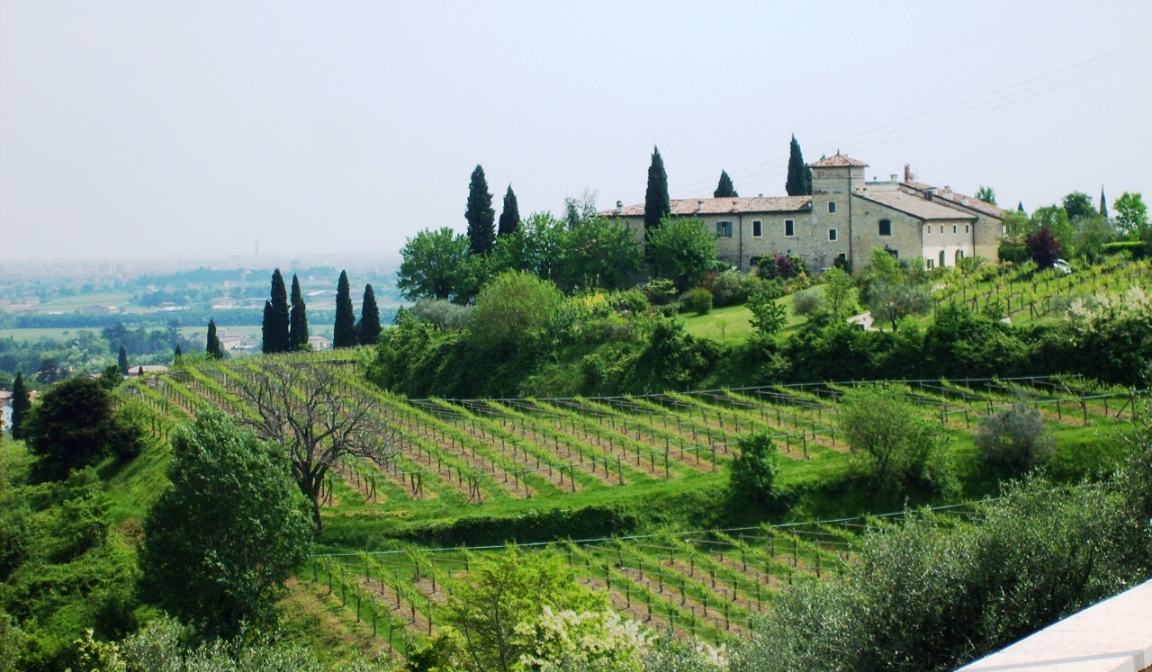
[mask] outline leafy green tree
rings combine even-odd
[[[1074,243],[1075,229],[1065,209],[1061,206],[1049,206],[1035,210],[1031,218],[1030,231],[1033,236],[1042,229],[1047,228],[1052,238],[1058,243],[1062,250],[1061,254],[1071,250]]]
[[[833,267],[823,273],[821,277],[824,288],[824,296],[828,309],[832,316],[838,319],[846,317],[855,311],[857,307],[855,286],[850,275],[838,267]]]
[[[773,295],[765,291],[750,293],[747,304],[752,313],[751,323],[754,329],[765,336],[771,336],[776,334],[787,324],[787,310],[775,300]]]
[[[469,241],[465,236],[456,234],[449,226],[435,231],[429,230],[420,231],[414,238],[409,238],[401,253],[402,261],[397,278],[397,286],[406,299],[415,301],[422,298],[447,299],[455,294],[462,267],[468,257]]]
[[[566,288],[579,289],[597,287],[612,291],[627,288],[632,279],[643,271],[643,250],[632,229],[603,217],[595,217],[577,228],[567,231],[562,238],[562,254],[560,280]]]
[[[1114,202],[1114,208],[1116,212],[1116,226],[1125,234],[1131,236],[1137,236],[1145,232],[1148,228],[1149,221],[1146,207],[1139,192],[1132,193],[1125,192]]]
[[[1047,227],[1041,227],[1038,231],[1027,237],[1025,243],[1031,258],[1040,270],[1052,268],[1056,260],[1063,256],[1062,247]]]
[[[357,332],[358,340],[361,345],[374,345],[378,342],[381,329],[380,316],[373,289],[371,284],[367,284],[364,291],[361,318],[357,326]]]
[[[1087,217],[1096,214],[1096,209],[1093,205],[1089,196],[1082,192],[1072,192],[1063,198],[1063,206],[1069,220],[1072,221],[1079,217]]]
[[[342,271],[338,281],[336,301],[336,312],[333,333],[333,348],[353,347],[357,344],[356,331],[356,318],[350,294],[350,287],[346,271]]]
[[[118,365],[122,375],[126,376],[128,373],[129,365],[127,351],[125,346],[122,343],[119,348],[118,357]]]
[[[114,413],[112,396],[97,381],[87,377],[67,379],[51,388],[42,397],[40,403],[21,430],[31,453],[37,458],[35,472],[41,480],[63,480],[71,470],[96,464],[107,455],[131,456],[139,452],[142,439],[137,429],[127,423],[118,421]]]
[[[715,198],[737,197],[738,194],[731,179],[724,169],[722,171],[717,187],[713,194]]]
[[[852,450],[872,472],[877,484],[886,489],[896,490],[910,483],[932,484],[941,482],[941,476],[933,473],[935,454],[939,447],[939,433],[932,421],[924,418],[916,407],[905,399],[906,387],[893,384],[871,383],[848,390],[843,396],[838,420]]]
[[[1004,237],[1008,241],[1022,241],[1028,234],[1032,232],[1030,219],[1026,214],[1021,211],[1012,211],[1007,213],[1002,221],[1005,231]]]
[[[469,193],[465,215],[468,225],[467,232],[471,254],[486,255],[491,251],[496,239],[495,225],[495,215],[492,205],[492,195],[488,190],[486,179],[482,166],[477,165],[472,174],[469,189]]]
[[[439,639],[434,637],[419,654],[423,669],[443,668],[439,663],[451,649],[461,647],[465,650],[455,660],[462,669],[478,672],[519,670],[521,656],[535,653],[537,645],[534,626],[538,625],[546,607],[555,613],[571,610],[578,613],[606,611],[607,603],[603,593],[595,593],[580,585],[561,555],[552,552],[526,553],[510,545],[504,553],[473,557],[470,561],[471,571],[452,588],[448,602],[442,609],[442,622],[461,636],[454,638],[451,632]]]
[[[1051,436],[1046,433],[1043,419],[1038,409],[1029,409],[1018,403],[1008,410],[981,418],[975,441],[982,461],[988,464],[1005,468],[1009,473],[1017,475],[1046,463],[1052,454],[1054,446]]]
[[[99,383],[105,390],[110,391],[114,390],[123,381],[124,377],[118,364],[110,364],[100,373]]]
[[[503,200],[503,206],[498,225],[498,236],[503,236],[513,234],[519,229],[520,221],[517,199],[512,189],[511,185],[509,185]]]
[[[891,323],[893,331],[898,331],[899,322],[912,315],[924,315],[931,311],[932,300],[928,290],[922,287],[903,284],[890,284],[886,282],[878,282],[869,288],[869,308],[876,321]]]
[[[671,211],[667,177],[663,161],[658,149],[654,147],[648,174],[645,202],[644,224],[645,232],[649,236],[662,225],[665,219]]]
[[[564,222],[547,212],[535,212],[525,219],[516,233],[499,239],[491,256],[492,265],[484,271],[484,280],[490,274],[496,274],[502,271],[511,270],[530,272],[540,278],[554,281],[559,279],[567,245],[566,240],[570,233]],[[474,289],[479,292],[479,284]]]
[[[206,348],[206,352],[209,358],[216,359],[222,359],[224,354],[223,346],[217,335],[217,328],[214,322],[214,319],[210,319],[207,332]],[[268,312],[266,307],[266,314]]]
[[[290,325],[290,310],[287,290],[281,271],[277,267],[273,273],[271,284],[271,295],[265,306],[262,329],[263,345],[263,352],[270,354],[290,351],[289,331]]]
[[[309,555],[312,532],[305,500],[294,485],[289,463],[282,455],[262,445],[252,434],[240,430],[221,412],[200,413],[194,425],[175,434],[168,478],[172,486],[163,492],[148,513],[144,525],[143,545],[139,556],[141,593],[150,601],[193,627],[203,636],[231,638],[239,634],[243,625],[272,629],[277,622],[276,603],[286,593],[284,583]]]
[[[299,350],[308,345],[309,331],[305,304],[298,278],[294,273],[292,283],[289,334],[289,350]]]
[[[596,217],[596,201],[597,191],[585,188],[580,198],[570,197],[565,197],[565,219],[569,229],[579,228]]]
[[[812,194],[811,173],[810,168],[805,164],[799,143],[793,134],[790,143],[788,169],[786,183],[786,191],[789,196],[808,195]]]
[[[12,426],[11,431],[13,439],[20,440],[24,438],[24,428],[31,406],[30,396],[24,379],[23,372],[18,372],[12,387]]]
[[[501,349],[514,350],[528,340],[545,332],[562,300],[562,295],[552,283],[528,273],[506,270],[481,289],[471,316],[470,334],[483,349]]]
[[[774,496],[774,480],[779,470],[777,449],[771,438],[766,433],[754,433],[741,437],[738,441],[739,454],[733,461],[730,468],[729,487],[733,495],[742,500],[761,505],[771,502]]]
[[[981,201],[988,203],[992,205],[997,205],[995,193],[991,187],[983,186],[979,186],[976,194],[976,198]]]
[[[718,247],[715,235],[706,228],[704,222],[698,218],[677,218],[667,217],[659,227],[650,234],[647,249],[656,276],[672,279],[679,290],[684,291],[699,284],[706,273],[715,267],[718,257]]]

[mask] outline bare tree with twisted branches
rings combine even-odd
[[[261,439],[283,447],[291,461],[294,477],[302,492],[312,501],[314,522],[318,530],[322,530],[320,511],[320,495],[325,476],[343,457],[367,458],[381,466],[396,453],[395,432],[383,422],[374,411],[372,400],[341,381],[331,366],[273,360],[260,362],[250,369],[241,369],[245,379],[235,381],[235,391],[256,410],[256,414],[242,419]]]

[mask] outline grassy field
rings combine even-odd
[[[562,554],[582,585],[606,592],[615,609],[656,629],[719,643],[746,633],[751,620],[770,606],[779,586],[835,575],[852,558],[855,531],[801,521],[900,510],[903,504],[933,503],[914,492],[909,500],[880,501],[866,484],[838,428],[838,397],[846,390],[831,384],[604,398],[469,400],[402,399],[364,384],[353,366],[338,367],[345,394],[371,402],[377,419],[393,428],[396,453],[383,465],[349,458],[335,469],[325,487],[321,552],[292,584],[288,629],[313,644],[403,656],[406,645],[436,630],[438,606],[476,558],[493,551],[461,551],[460,546],[544,541],[532,551]],[[1058,446],[1049,470],[1060,479],[1076,480],[1113,469],[1122,455],[1130,407],[1127,392],[1073,379],[1041,378],[1015,381],[926,381],[913,384],[905,397],[941,426],[968,499],[997,493],[998,482],[977,463],[973,434],[982,415],[1025,399],[1040,410]],[[162,485],[168,435],[202,409],[220,406],[232,413],[249,413],[236,393],[235,380],[251,362],[196,363],[194,367],[121,386],[121,399],[149,417],[156,444],[135,461],[107,475],[118,519],[130,525]],[[726,504],[726,483],[737,440],[752,430],[771,434],[782,453],[778,485],[791,496],[794,524],[765,524],[772,514]],[[292,357],[326,366],[353,353]],[[556,541],[566,535],[582,542]]]
[[[746,342],[753,332],[750,320],[752,316],[751,311],[744,305],[716,308],[706,315],[686,314],[680,316],[687,332],[694,336],[710,338],[717,341],[734,344]],[[782,333],[789,334],[796,331],[804,323],[805,319],[792,314],[790,296],[785,296],[775,301],[788,311],[788,320]]]

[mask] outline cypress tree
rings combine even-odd
[[[175,349],[174,357],[178,360],[179,359],[183,356],[182,347],[178,344]]]
[[[737,197],[738,194],[731,179],[724,169],[722,171],[718,185],[714,193],[714,198]]]
[[[127,376],[129,367],[127,351],[125,347],[122,343],[119,348],[118,359],[118,364],[123,375]]]
[[[467,233],[470,243],[470,249],[473,254],[488,254],[494,245],[495,237],[495,215],[492,205],[492,195],[489,191],[482,166],[477,165],[472,174],[469,189],[469,193],[465,215],[468,225]]]
[[[262,332],[262,352],[266,354],[272,354],[278,351],[275,340],[275,331],[273,311],[270,299],[266,300],[263,311]]]
[[[514,233],[519,229],[520,219],[517,200],[510,184],[503,199],[503,208],[499,219],[498,228],[498,236],[510,235]]]
[[[27,414],[31,407],[28,389],[27,389],[22,372],[18,372],[12,388],[12,399],[11,403],[12,409],[12,439],[17,440],[22,439],[22,427]]]
[[[1100,202],[1100,207],[1099,209],[1100,215],[1106,219],[1108,219],[1109,215],[1106,200],[1105,194],[1103,185],[1101,189]]]
[[[217,328],[214,322],[214,318],[209,320],[206,347],[206,352],[209,357],[215,359],[222,359],[223,355],[223,351],[222,346],[217,335]],[[266,320],[269,309],[269,305],[266,301],[265,310],[265,314]]]
[[[790,148],[786,186],[786,191],[789,196],[808,195],[812,194],[811,169],[804,162],[800,145],[793,134],[790,143]]]
[[[290,313],[288,295],[282,274],[278,268],[273,272],[271,287],[271,296],[265,307],[263,329],[263,352],[270,354],[289,351],[290,347],[289,335]]]
[[[1018,212],[1023,213],[1025,213],[1025,210],[1022,204],[1022,201],[1018,201]]]
[[[357,344],[356,333],[356,319],[352,302],[350,296],[350,288],[346,272],[342,270],[338,283],[336,303],[336,311],[333,335],[333,348],[353,347]]]
[[[654,147],[650,166],[648,170],[648,179],[645,200],[645,207],[644,224],[646,233],[654,230],[659,227],[663,218],[669,214],[671,210],[666,173],[662,159],[657,147]]]
[[[297,276],[294,273],[291,292],[291,306],[289,332],[289,350],[299,350],[308,343],[309,333],[305,304]]]
[[[358,342],[362,345],[374,345],[378,342],[381,331],[380,317],[373,289],[371,284],[367,284],[365,288],[361,313],[361,318],[357,326]]]

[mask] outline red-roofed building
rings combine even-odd
[[[964,257],[977,256],[996,260],[1003,231],[1002,220],[1006,213],[998,207],[958,193],[914,181],[906,166],[904,180],[866,182],[864,171],[867,163],[838,153],[811,164],[814,191],[811,196],[680,199],[671,201],[672,215],[698,217],[717,235],[721,257],[746,271],[764,257],[779,254],[799,255],[810,270],[818,272],[842,260],[851,266],[867,264],[873,248],[880,248],[901,259],[924,258],[928,266],[954,266]],[[626,223],[643,243],[644,204],[625,206],[618,201],[616,208],[598,214]]]

